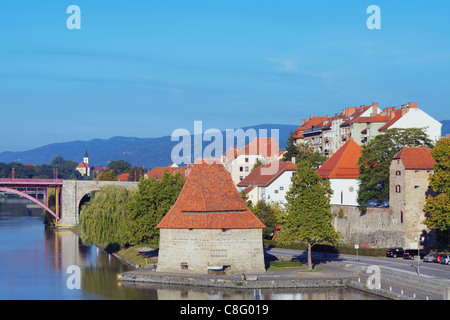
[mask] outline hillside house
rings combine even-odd
[[[282,153],[279,148],[277,141],[273,138],[256,138],[243,148],[232,150],[233,155],[232,160],[226,160],[228,161],[225,165],[228,171],[230,172],[233,183],[236,185],[241,181],[247,177],[258,160],[263,163],[270,163],[274,161],[278,161]]]
[[[357,164],[358,160],[361,155],[361,147],[351,138],[319,168],[317,172],[323,179],[329,179],[333,193],[329,202],[333,205],[358,206],[357,199],[357,195],[359,187],[358,177],[359,171]]]
[[[286,203],[285,199],[286,193],[289,189],[291,184],[291,180],[298,167],[292,162],[279,162],[277,163],[272,163],[276,169],[275,172],[268,174],[264,174],[264,171],[270,164],[264,164],[258,167],[253,171],[244,179],[237,184],[238,190],[241,191],[245,191],[252,202],[254,204],[261,200],[268,202]]]

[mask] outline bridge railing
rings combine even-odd
[[[0,185],[30,185],[37,186],[35,185],[47,186],[55,186],[59,185],[59,186],[63,185],[63,179],[37,179],[7,178],[0,178]]]

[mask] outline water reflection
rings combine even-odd
[[[272,289],[235,289],[207,287],[201,287],[173,285],[135,283],[121,283],[122,287],[134,288],[144,290],[153,290],[158,300],[256,300],[371,300],[380,298],[356,290],[344,288],[324,288]]]
[[[248,300],[300,300],[373,299],[374,297],[361,292],[341,288],[325,289],[307,289],[251,290],[207,288],[170,285],[117,283],[116,274],[129,270],[128,266],[94,246],[83,244],[77,234],[69,230],[53,230],[44,227],[42,209],[27,209],[28,200],[19,199],[0,199],[0,299],[75,300],[100,299],[133,300]],[[80,268],[81,289],[69,289],[66,282],[72,273],[67,273],[67,268],[73,264]]]

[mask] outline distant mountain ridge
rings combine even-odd
[[[441,120],[443,121],[439,121],[443,124],[442,129],[442,136],[444,137],[447,135],[445,134],[450,134],[450,120]]]
[[[11,163],[9,162],[29,163],[37,165],[48,164],[56,157],[60,156],[67,160],[72,160],[77,162],[81,162],[86,149],[88,151],[91,165],[96,166],[107,166],[108,162],[114,160],[122,160],[127,161],[134,166],[143,166],[146,168],[151,168],[159,166],[168,166],[171,162],[171,154],[173,147],[180,143],[177,141],[171,141],[171,136],[164,136],[155,138],[115,137],[108,139],[95,139],[88,141],[84,141],[78,140],[69,142],[49,144],[41,147],[26,151],[16,152],[12,152],[8,151],[0,153],[0,162]],[[271,129],[279,129],[279,148],[284,151],[290,132],[298,128],[298,125],[263,124],[242,128],[245,131],[249,129],[255,129],[259,137],[259,129],[267,129],[267,136],[270,136]],[[212,143],[208,141],[203,141],[203,149]],[[226,149],[225,139],[222,146]],[[226,137],[225,132],[221,132],[224,138]],[[194,140],[191,135],[192,145]]]

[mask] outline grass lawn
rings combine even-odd
[[[147,257],[136,249],[134,247],[130,246],[130,247],[120,249],[120,250],[114,253],[125,259],[128,261],[132,262],[133,264],[137,264],[141,266],[141,267],[146,265],[149,264],[153,264],[157,262],[152,259]]]
[[[321,271],[323,270],[319,269],[308,270],[306,265],[304,265],[300,262],[296,261],[274,261],[270,262],[270,265],[266,272],[323,272]]]

